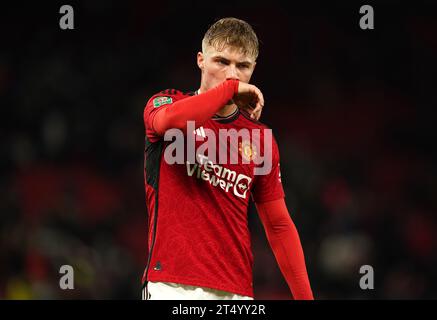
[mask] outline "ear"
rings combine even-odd
[[[197,64],[200,69],[203,70],[204,66],[204,56],[202,52],[198,52],[197,55]]]

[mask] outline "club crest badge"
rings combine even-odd
[[[256,146],[250,143],[250,141],[245,140],[239,143],[239,151],[240,155],[246,160],[249,161],[255,160],[254,159],[257,155],[257,150]]]

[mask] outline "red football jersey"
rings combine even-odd
[[[256,203],[283,198],[284,194],[280,176],[278,147],[273,137],[264,144],[265,125],[251,119],[244,112],[237,109],[233,114],[227,117],[215,116],[191,132],[184,133],[186,151],[187,139],[194,138],[197,153],[190,159],[185,151],[183,163],[169,164],[165,159],[165,151],[172,143],[157,135],[151,125],[155,112],[161,108],[171,108],[172,103],[196,94],[169,89],[153,96],[148,102],[144,110],[144,118],[146,138],[145,147],[145,177],[146,203],[149,217],[148,260],[143,277],[143,282],[150,281],[171,282],[220,290],[253,297],[252,269],[253,259],[247,214],[250,195]],[[238,143],[230,144],[230,136],[224,141],[219,139],[221,129],[235,129],[230,135],[246,128],[251,134],[254,130],[260,132],[260,139],[248,139],[237,137]],[[200,152],[201,146],[209,139],[208,132],[215,133],[216,152],[225,150],[228,155],[228,163],[220,163],[218,154],[214,159],[211,149],[204,153]],[[272,168],[269,174],[255,176],[255,168],[262,166],[256,158],[266,154],[270,147]],[[238,157],[238,163],[230,163],[229,158],[232,149]]]

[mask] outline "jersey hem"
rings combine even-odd
[[[253,290],[244,291],[236,288],[232,288],[218,285],[200,280],[196,279],[185,278],[170,276],[157,276],[149,275],[148,281],[159,282],[169,282],[181,284],[208,288],[218,290],[250,297],[254,298]]]

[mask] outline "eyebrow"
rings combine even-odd
[[[220,55],[218,55],[213,57],[214,60],[222,60],[227,62],[231,62],[230,60]],[[252,63],[252,62],[245,60],[246,61],[241,61],[237,62],[237,64],[242,65],[251,65]]]

